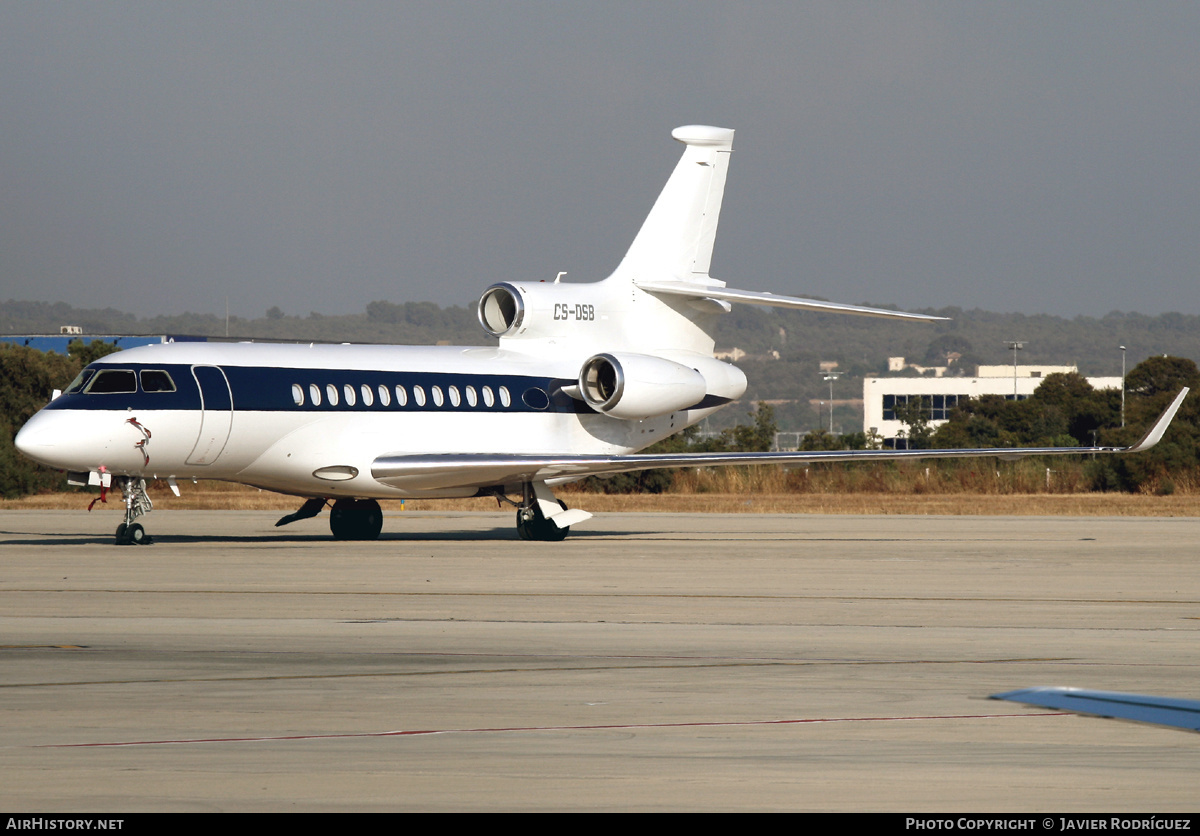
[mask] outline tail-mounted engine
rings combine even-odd
[[[610,281],[584,284],[496,283],[485,290],[476,309],[479,321],[488,334],[500,338],[502,348],[509,341],[535,346],[563,360],[573,356],[589,357],[582,365],[576,385],[563,390],[582,400],[598,412],[618,419],[642,420],[693,408],[711,408],[741,397],[748,384],[742,371],[711,356],[712,340],[681,313],[648,293]]]
[[[480,323],[487,333],[495,337],[513,336],[520,332],[525,318],[525,305],[521,294],[515,286],[507,283],[497,283],[486,289],[478,304],[477,315]]]
[[[478,321],[488,334],[499,339],[503,346],[516,348],[518,344],[553,343],[560,356],[567,346],[587,357],[599,351],[628,350],[658,355],[665,350],[683,350],[705,355],[712,354],[713,338],[694,320],[711,318],[713,311],[695,306],[693,300],[664,300],[627,282],[610,279],[599,282],[580,283],[536,282],[504,282],[493,284],[484,291],[477,306]]]
[[[486,289],[478,303],[477,316],[485,331],[494,337],[531,339],[542,338],[576,339],[594,337],[603,329],[601,319],[615,313],[608,289],[603,283],[572,284],[546,283],[517,284],[502,281]]]

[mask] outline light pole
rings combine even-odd
[[[1126,367],[1126,345],[1119,345],[1122,355],[1121,395],[1121,427],[1125,428],[1125,389]]]
[[[840,373],[832,372],[828,372],[821,375],[824,380],[829,382],[830,394],[830,408],[829,431],[832,436],[833,432],[833,383],[840,375]]]
[[[1025,347],[1025,341],[1006,341],[1006,345],[1013,351],[1013,368],[1014,390],[1014,401],[1017,401],[1017,352]]]

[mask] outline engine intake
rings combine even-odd
[[[498,283],[487,288],[480,299],[477,310],[479,322],[487,333],[494,337],[509,336],[519,332],[525,316],[525,306],[520,293],[513,285],[506,283]]]

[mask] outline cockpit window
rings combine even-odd
[[[168,372],[161,370],[142,370],[140,374],[141,386],[143,391],[148,393],[165,392],[175,392],[176,388],[174,383]]]
[[[109,369],[99,371],[94,377],[86,390],[88,394],[136,393],[137,389],[136,376],[133,370],[119,370]]]
[[[85,385],[94,373],[94,369],[83,369],[64,391],[64,394],[70,394],[81,391]]]

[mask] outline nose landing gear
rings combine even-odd
[[[119,478],[119,482],[125,507],[125,520],[116,530],[115,545],[146,545],[151,543],[152,539],[145,531],[142,525],[134,522],[137,517],[149,513],[153,508],[144,479],[127,476]]]

